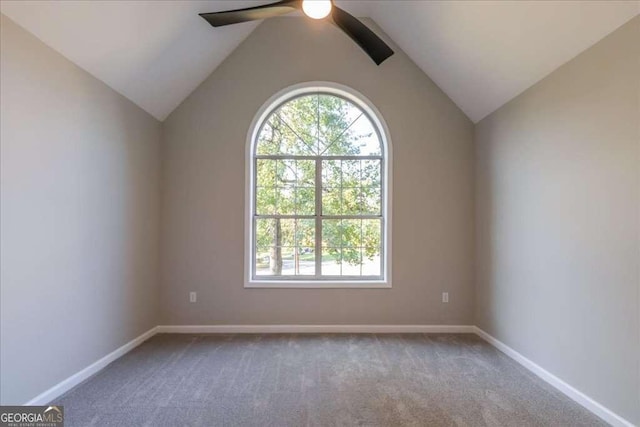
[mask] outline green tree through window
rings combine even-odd
[[[298,278],[304,280],[346,278],[350,280],[382,278],[383,235],[384,157],[379,132],[365,112],[353,103],[339,96],[326,93],[309,93],[286,101],[270,113],[259,128],[254,148],[253,277],[258,278]]]

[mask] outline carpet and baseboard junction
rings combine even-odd
[[[556,377],[475,326],[459,325],[185,325],[156,327],[26,403],[64,405],[67,426],[141,425],[160,426],[186,425],[291,426],[363,425],[374,426],[401,425],[457,426],[496,425],[631,426],[633,425]]]

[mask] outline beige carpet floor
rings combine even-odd
[[[318,335],[272,334],[196,335],[158,334],[54,402],[65,406],[66,426],[426,426],[593,426],[606,424],[473,334],[370,334]]]

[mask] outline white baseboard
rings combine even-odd
[[[508,346],[476,326],[466,325],[161,325],[153,328],[37,396],[29,401],[24,405],[43,405],[55,399],[133,349],[157,333],[475,333],[489,343],[570,398],[615,427],[635,427],[632,423],[628,421],[573,387]]]
[[[157,333],[157,326],[144,333],[88,366],[42,393],[23,405],[44,405],[55,399],[82,382],[102,369],[112,362],[124,355]]]
[[[158,326],[158,333],[475,333],[474,326],[468,325],[334,325],[331,324],[327,325],[162,325]]]
[[[474,332],[483,339],[511,358],[530,371],[591,412],[599,417],[603,420],[615,427],[635,427],[632,423],[623,418],[588,396],[554,375],[513,349],[478,327],[474,327]]]

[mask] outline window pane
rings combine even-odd
[[[380,141],[373,125],[366,115],[362,115],[357,121],[353,123],[347,136],[349,144],[357,147],[357,154],[362,155],[381,155],[381,146]]]
[[[276,154],[309,155],[381,155],[382,151],[378,135],[372,122],[362,110],[351,102],[339,97],[327,94],[313,94],[295,98],[284,104],[270,115],[259,131],[256,152],[260,155]]]
[[[282,247],[281,250],[282,262],[282,266],[281,275],[286,276],[290,276],[295,275],[295,264],[294,259],[295,247]]]
[[[255,240],[256,251],[254,257],[256,268],[256,275],[282,275],[282,245],[289,243],[293,240],[292,224],[283,219],[256,219],[255,226],[256,233]]]
[[[346,220],[342,220],[341,235],[341,247],[357,248],[361,248],[362,230],[362,220],[344,219]]]
[[[341,215],[360,215],[362,211],[362,205],[361,192],[360,188],[343,188],[342,193],[342,204]]]
[[[333,142],[325,147],[323,155],[381,155],[381,147],[378,135],[368,117],[357,110],[360,114],[356,120],[351,122],[346,130],[332,140]]]
[[[308,143],[292,130],[289,124],[284,121],[277,114],[273,114],[268,120],[262,128],[258,136],[258,141],[256,149],[256,153],[259,155],[284,154],[299,155],[305,155],[314,154],[310,148]]]
[[[262,248],[280,246],[294,246],[295,220],[289,219],[258,218],[256,221],[256,247]]]
[[[381,237],[382,221],[377,219],[366,219],[362,221],[362,246],[364,249],[364,256],[369,258],[375,254],[379,254],[382,241]]]
[[[361,260],[361,248],[342,248],[342,276],[360,276]]]
[[[315,160],[297,160],[296,162],[297,186],[302,187],[311,187],[315,186],[315,182],[316,164]]]
[[[315,275],[315,219],[266,219],[258,218],[256,222],[256,250],[254,257],[256,268],[256,275],[281,275],[285,276],[298,275]]]
[[[357,187],[361,186],[360,181],[360,160],[344,160],[341,162],[342,178],[342,187]]]
[[[315,245],[315,219],[296,219],[296,224],[295,245],[300,248],[301,247],[309,247],[313,248]]]
[[[276,187],[276,160],[264,159],[258,159],[256,162],[256,181],[258,186],[263,187]]]
[[[298,256],[297,261],[294,262],[296,266],[296,270],[298,275],[316,275],[315,253],[314,248],[310,247],[298,247]]]
[[[340,188],[323,188],[322,201],[322,211],[323,215],[338,215],[342,213],[341,204],[341,192]]]
[[[294,187],[297,183],[297,172],[296,161],[291,159],[287,159],[283,160],[276,160],[276,183],[278,187]]]
[[[322,187],[340,187],[342,183],[342,162],[339,160],[322,160]]]
[[[361,265],[362,261],[360,248],[337,248],[330,247],[326,248],[322,248],[322,276],[361,276]]]
[[[362,191],[362,213],[372,215],[381,215],[381,192],[380,188],[365,187],[361,189]]]
[[[361,166],[361,171],[362,175],[361,184],[364,187],[381,187],[381,160],[363,160]]]
[[[267,215],[276,213],[276,202],[277,198],[276,193],[276,189],[269,187],[256,187],[256,213],[259,215]]]
[[[276,214],[285,215],[295,215],[295,187],[281,187],[276,189],[277,196],[276,207]]]
[[[270,254],[271,248],[267,247],[257,247],[254,260],[256,268],[256,275],[273,275],[270,264],[271,259]]]
[[[272,228],[273,220],[265,219],[255,219],[255,244],[256,248],[267,248],[273,245],[273,232]]]
[[[380,177],[381,160],[326,160],[322,162],[323,174],[323,215],[381,215],[381,192],[379,187],[381,176]],[[337,188],[342,187],[338,195]]]
[[[322,276],[340,276],[342,269],[342,261],[341,248],[329,247],[327,248],[322,248]]]
[[[279,145],[280,136],[277,132],[278,127],[272,125],[277,118],[270,117],[263,125],[258,135],[258,138],[256,146],[256,154],[260,155],[277,154],[279,153],[280,143]]]
[[[342,220],[338,219],[330,219],[322,221],[322,239],[321,246],[326,247],[340,247],[342,238],[341,237],[341,224]]]
[[[376,248],[375,250],[369,251],[367,249],[363,249],[362,256],[363,260],[362,269],[362,276],[381,276],[381,255],[380,248]]]
[[[297,221],[296,219],[275,219],[271,221],[273,221],[276,223],[280,223],[280,234],[281,232],[280,241],[275,245],[280,246],[284,246],[291,247],[295,246],[295,242]]]
[[[296,215],[315,215],[315,188],[300,187],[295,189],[296,193],[295,195],[296,205]]]
[[[341,154],[341,149],[346,148],[336,142],[341,136],[361,113],[359,109],[349,102],[341,98],[335,96],[322,94],[318,96],[318,116],[320,143],[320,148],[321,152],[336,154]]]
[[[276,113],[285,124],[297,135],[299,139],[305,143],[305,151],[309,154],[317,154],[318,145],[317,142],[318,129],[317,124],[317,95],[312,95],[295,98],[283,105]]]

